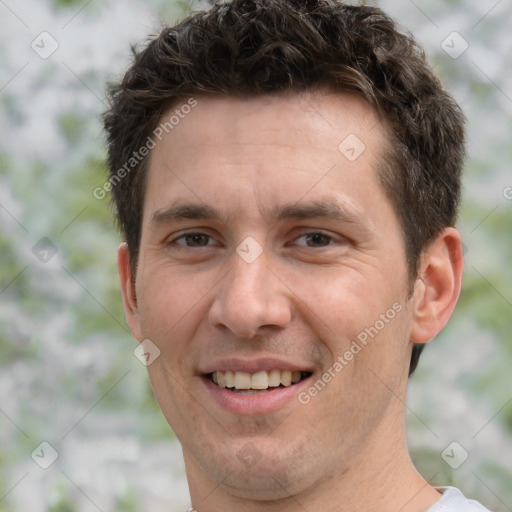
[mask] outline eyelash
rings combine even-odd
[[[169,245],[179,245],[182,247],[186,247],[191,248],[191,246],[184,245],[180,244],[175,243],[181,239],[186,239],[186,237],[190,237],[197,236],[207,237],[208,239],[212,239],[214,238],[210,235],[204,233],[198,232],[190,232],[181,235],[171,240],[170,239]],[[204,246],[197,246],[200,247],[206,247]]]
[[[169,245],[177,245],[184,248],[207,247],[211,244],[196,246],[183,245],[176,242],[187,237],[199,236],[206,237],[210,240],[214,238],[212,236],[205,233],[199,232],[188,232],[190,233],[185,233],[169,241]],[[330,246],[334,241],[334,237],[322,231],[308,231],[310,232],[305,232],[296,237],[294,240],[297,240],[304,237],[311,236],[320,235],[328,239],[329,243],[326,245],[314,247],[314,246],[301,245],[301,247],[318,248],[324,248]]]

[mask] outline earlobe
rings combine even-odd
[[[121,290],[125,317],[132,334],[138,341],[142,340],[139,317],[137,299],[134,280],[132,274],[130,256],[128,246],[124,241],[118,248],[118,269],[120,280]]]
[[[426,343],[435,337],[444,327],[452,314],[458,300],[460,293],[464,263],[461,236],[455,228],[450,227],[445,229],[425,252],[421,260],[418,280],[414,291],[413,304],[414,309],[410,340],[415,343]]]

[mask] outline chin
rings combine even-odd
[[[242,499],[248,499],[260,501],[274,501],[283,500],[293,495],[297,494],[309,487],[305,482],[301,482],[299,476],[295,470],[281,468],[277,468],[269,464],[241,470],[239,467],[233,468],[231,473],[216,476],[225,478],[220,485],[232,495]]]
[[[316,472],[311,470],[318,466],[318,461],[314,464],[301,448],[298,441],[295,446],[283,447],[282,442],[274,443],[263,440],[248,440],[226,442],[223,447],[219,444],[214,446],[210,446],[208,450],[196,450],[202,471],[232,495],[239,498],[256,500],[260,501],[283,500],[288,498],[292,495],[299,494],[317,483]]]

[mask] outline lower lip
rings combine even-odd
[[[240,415],[249,415],[268,414],[280,410],[287,404],[294,399],[298,401],[297,396],[302,388],[308,385],[308,380],[312,377],[310,376],[291,386],[279,388],[261,394],[245,395],[236,393],[220,387],[215,384],[206,376],[202,376],[202,380],[206,387],[213,397],[221,407],[230,412]]]

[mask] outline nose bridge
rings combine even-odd
[[[288,300],[280,286],[279,282],[268,267],[267,255],[263,252],[253,260],[244,258],[239,252],[240,247],[233,256],[231,264],[231,270],[221,284],[221,288],[212,306],[210,314],[210,321],[218,327],[223,326],[232,331],[239,338],[251,338],[257,333],[258,329],[264,326],[272,326],[285,327],[289,322],[291,318],[290,306]]]

